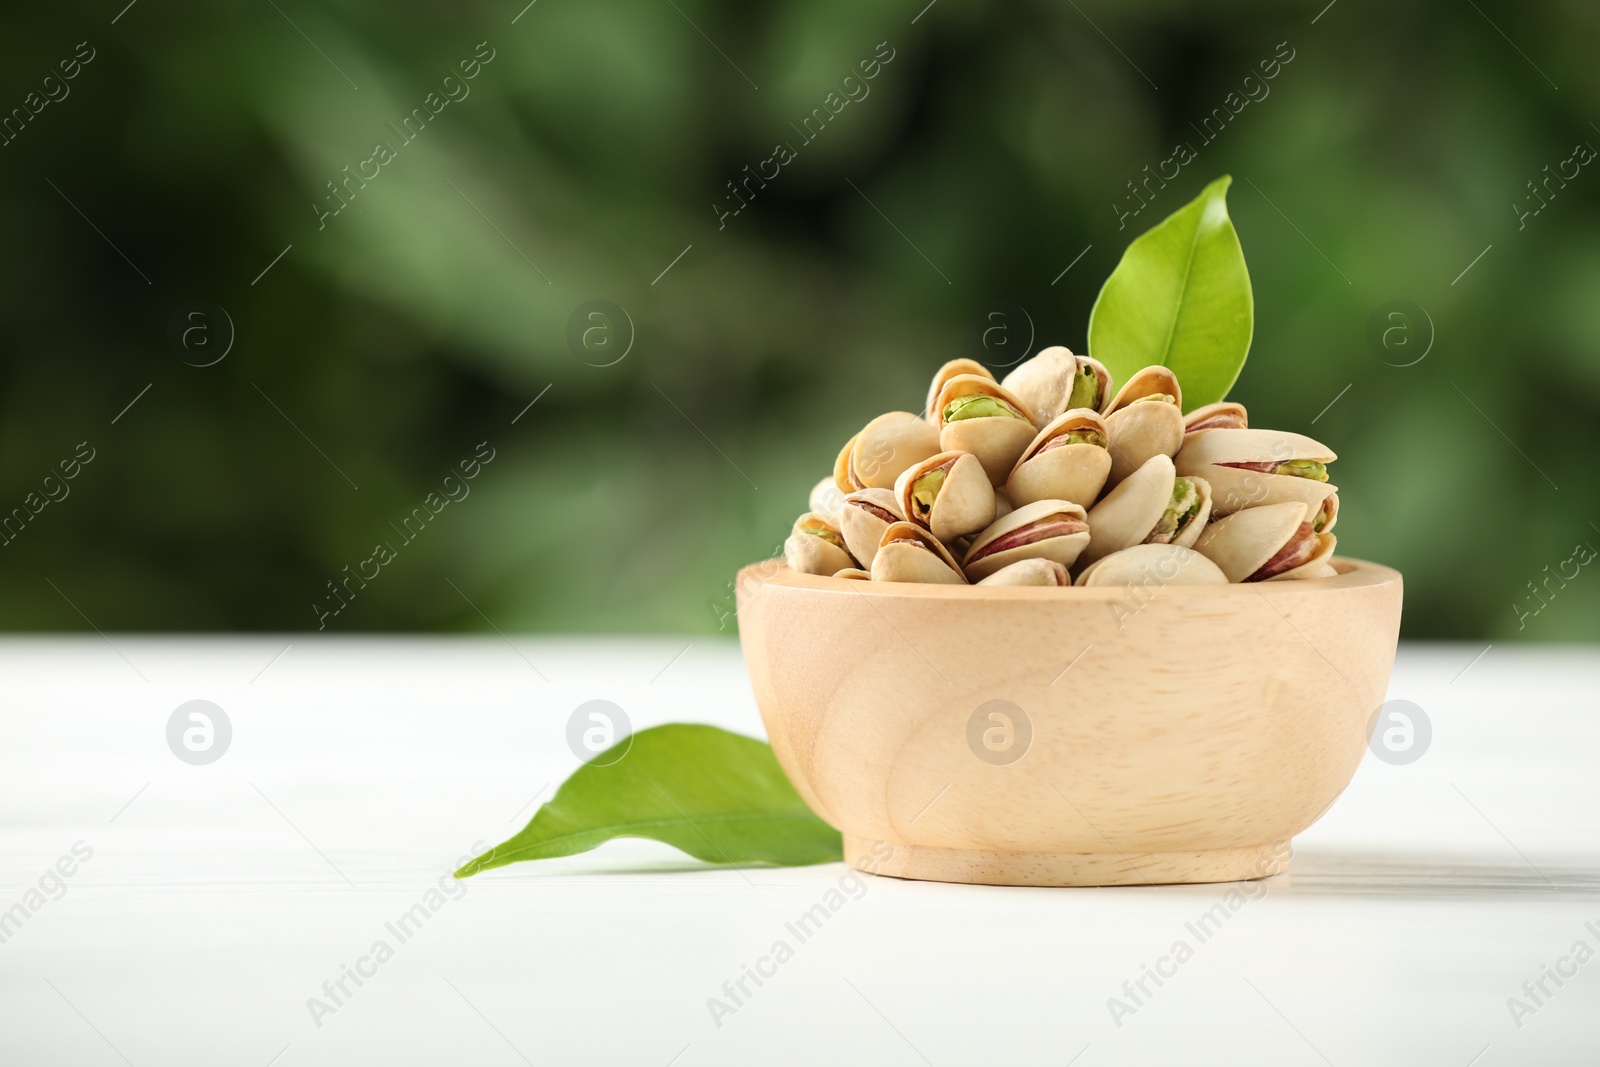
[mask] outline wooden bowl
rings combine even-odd
[[[1397,571],[1362,561],[1336,559],[1337,578],[1217,586],[1049,588],[916,585],[827,578],[793,572],[778,560],[746,567],[738,576],[740,638],[755,693],[777,759],[810,808],[843,833],[845,860],[860,869],[907,878],[1006,885],[1108,885],[1231,881],[1268,876],[1288,867],[1290,838],[1318,819],[1349,783],[1367,745],[1369,721],[1384,699],[1397,645],[1403,586]]]

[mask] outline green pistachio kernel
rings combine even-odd
[[[1329,481],[1325,463],[1309,460],[1291,460],[1279,464],[1275,470],[1275,474],[1306,478],[1321,482]]]
[[[944,408],[943,417],[945,423],[969,419],[991,417],[1005,417],[1021,419],[1023,416],[1002,399],[986,394],[975,393],[957,397]]]
[[[1068,403],[1068,408],[1086,408],[1098,410],[1101,398],[1099,380],[1093,368],[1086,365],[1081,367],[1074,381]]]
[[[1070,430],[1060,438],[1065,444],[1087,444],[1102,448],[1108,447],[1106,436],[1096,430],[1087,428]]]
[[[842,539],[841,535],[836,531],[828,527],[814,524],[804,524],[799,528],[799,532],[819,538],[842,549],[848,550]]]
[[[935,499],[940,491],[947,472],[941,468],[936,468],[915,479],[912,486],[912,501],[919,513],[924,516],[930,513]]]
[[[1196,515],[1201,506],[1201,498],[1193,482],[1187,478],[1180,477],[1175,479],[1172,494],[1167,508],[1153,530],[1147,542],[1166,543]]]

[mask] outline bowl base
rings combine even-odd
[[[871,873],[909,879],[975,884],[1023,886],[1109,886],[1231,882],[1263,878],[1286,871],[1290,857],[1288,842],[1242,847],[1196,851],[1101,853],[1019,852],[938,848],[880,842],[845,834],[844,859],[853,867]]]

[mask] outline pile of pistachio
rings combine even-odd
[[[945,364],[932,379],[924,415],[893,411],[872,420],[841,449],[832,476],[819,482],[784,546],[789,567],[810,574],[877,581],[999,585],[1213,584],[1332,577],[1338,498],[1325,467],[1336,455],[1318,442],[1300,434],[1248,428],[1246,408],[1224,400],[1184,414],[1178,378],[1164,366],[1146,367],[1118,389],[1100,362],[1052,346],[1014,368],[1000,381],[976,361],[961,359]]]

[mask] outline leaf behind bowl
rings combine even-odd
[[[622,836],[663,841],[701,860],[722,864],[756,862],[784,866],[807,865],[842,859],[842,835],[813,814],[791,786],[767,743],[704,724],[669,724],[640,731],[594,757],[574,772],[520,832],[455,871],[456,878],[517,862],[573,855]]]
[[[1253,294],[1239,239],[1227,211],[1226,194],[1232,177],[1224,176],[1210,183],[1195,199],[1132,242],[1101,291],[1091,312],[1088,334],[1089,354],[1107,366],[1118,386],[1143,367],[1163,364],[1176,374],[1182,386],[1185,411],[1224,399],[1246,361],[1253,333]]]

